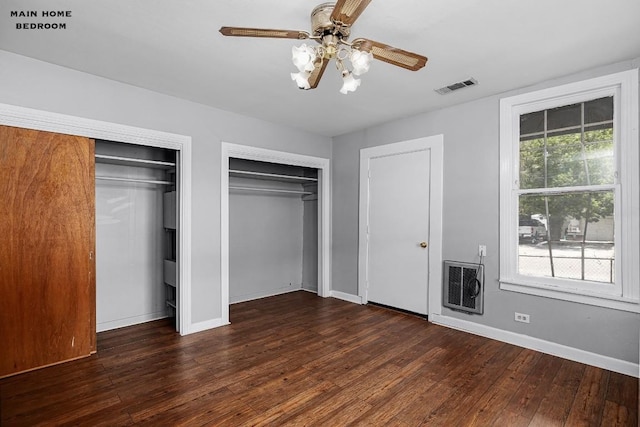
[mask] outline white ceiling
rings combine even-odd
[[[604,64],[640,57],[640,0],[373,0],[352,28],[351,38],[364,37],[427,56],[429,60],[425,68],[413,72],[378,61],[374,61],[356,93],[341,95],[339,73],[329,65],[317,89],[308,91],[298,90],[289,73],[296,71],[291,62],[291,46],[301,44],[295,40],[223,37],[217,30],[222,26],[239,26],[310,31],[309,13],[322,0],[90,0],[5,0],[0,3],[0,49],[219,108],[329,136],[334,136],[383,122],[495,94]],[[10,11],[70,10],[72,17],[55,19],[11,18]],[[16,30],[16,22],[66,22],[67,30]],[[442,96],[435,89],[470,77],[476,78],[480,85]]]

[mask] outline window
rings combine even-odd
[[[500,144],[501,168],[500,201],[500,281],[502,289],[632,311],[639,312],[640,222],[638,218],[639,203],[638,96],[638,69],[589,80],[502,99],[501,103]]]

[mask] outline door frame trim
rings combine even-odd
[[[234,158],[259,161],[314,168],[318,169],[318,296],[329,298],[331,287],[331,171],[329,159],[230,143],[222,142],[221,167],[221,202],[220,213],[221,219],[220,242],[221,264],[221,302],[222,324],[229,324],[229,159]]]
[[[192,138],[188,136],[79,117],[0,103],[0,125],[17,127],[87,137],[93,139],[102,139],[116,142],[171,149],[179,151],[178,177],[180,198],[179,203],[179,231],[178,248],[179,258],[179,316],[177,328],[181,335],[192,333],[191,312],[191,160],[191,148]]]
[[[426,150],[430,151],[429,226],[429,251],[428,258],[429,266],[427,298],[428,298],[427,315],[441,314],[442,284],[442,237],[443,201],[443,134],[437,135],[372,147],[360,149],[359,215],[358,234],[359,238],[358,249],[358,295],[362,300],[363,305],[367,303],[367,292],[366,292],[368,256],[367,226],[369,214],[369,163],[371,159],[397,154]]]

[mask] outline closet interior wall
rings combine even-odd
[[[96,178],[96,319],[98,332],[167,317],[176,318],[176,258],[176,150],[97,140],[95,172]]]
[[[318,292],[318,238],[317,169],[264,162],[231,158],[229,164],[229,294],[230,304],[302,289]]]

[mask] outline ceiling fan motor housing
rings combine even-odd
[[[350,25],[337,25],[331,20],[331,16],[334,9],[335,3],[322,3],[314,8],[311,14],[311,27],[313,36],[335,35],[341,40],[346,40],[350,34]]]

